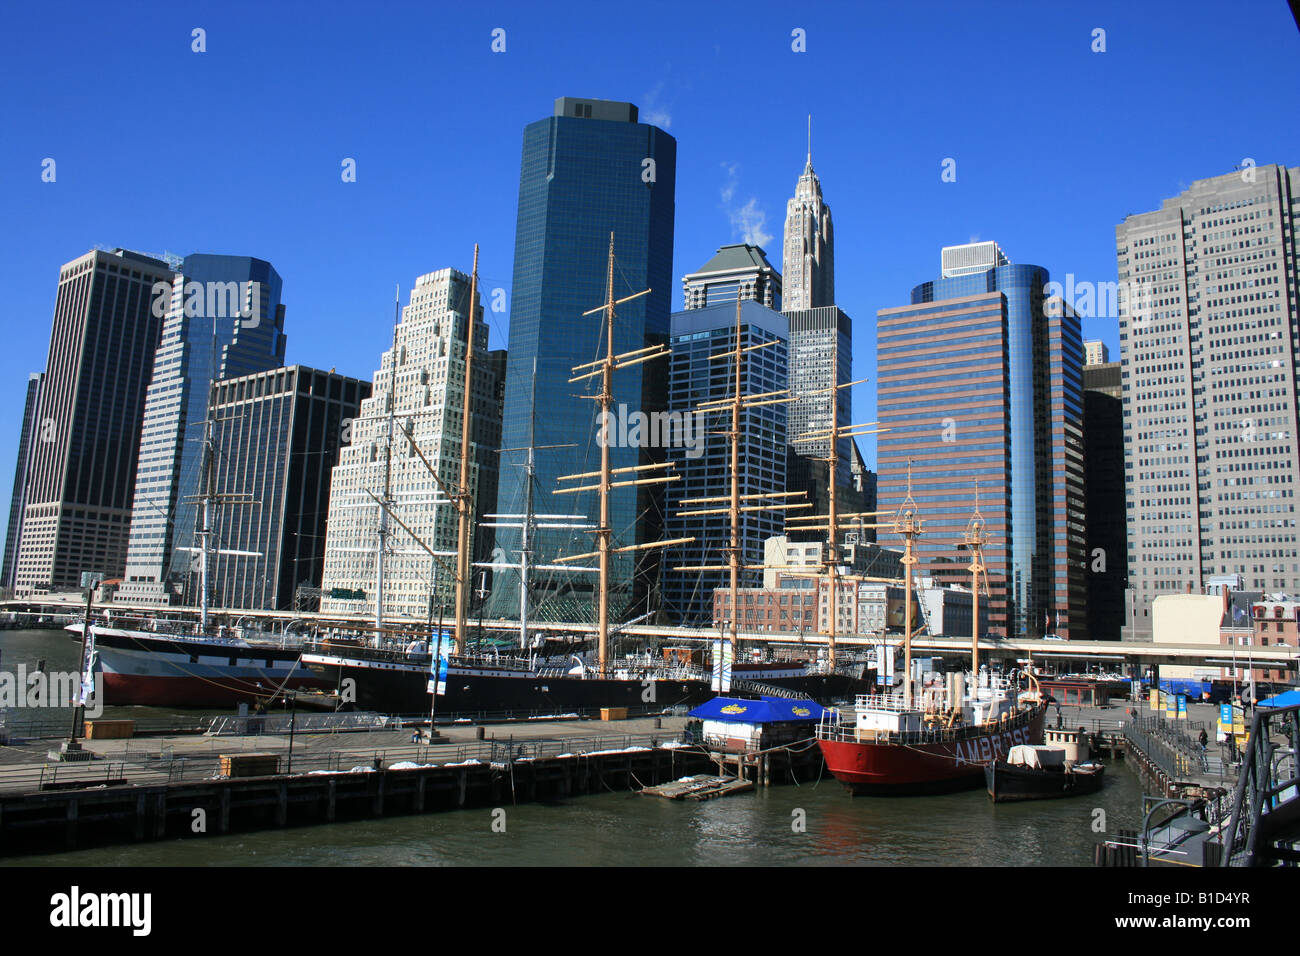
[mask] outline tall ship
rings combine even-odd
[[[112,705],[138,705],[193,708],[224,707],[268,701],[288,691],[326,690],[331,686],[327,680],[309,670],[300,659],[300,638],[289,635],[275,636],[241,628],[213,627],[202,620],[197,627],[179,622],[127,619],[115,625],[91,623],[90,655],[102,682],[104,703]],[[80,638],[85,624],[76,622],[66,628]]]
[[[613,554],[678,544],[690,539],[667,540],[620,547],[615,543],[609,512],[611,488],[674,481],[670,463],[611,469],[608,444],[602,443],[600,470],[561,478],[580,483],[555,490],[560,494],[591,491],[599,493],[599,518],[594,524],[575,514],[535,514],[532,503],[532,446],[528,458],[526,509],[523,514],[486,516],[521,531],[518,561],[509,564],[502,555],[482,567],[520,574],[520,641],[517,655],[484,657],[467,654],[469,562],[468,538],[473,508],[469,485],[469,392],[474,356],[472,336],[467,339],[459,482],[447,482],[415,448],[445,501],[456,506],[459,530],[457,551],[448,553],[434,550],[405,523],[390,497],[386,466],[383,495],[369,495],[379,508],[379,542],[376,549],[376,616],[372,637],[328,631],[303,647],[302,662],[358,707],[396,713],[418,713],[432,708],[445,713],[496,711],[554,714],[616,706],[644,710],[699,703],[711,696],[712,674],[703,667],[703,653],[682,655],[666,648],[664,660],[646,655],[619,658],[610,652],[620,627],[610,622],[609,563]],[[431,582],[440,572],[455,582],[455,622],[449,635],[430,618],[424,630],[386,626],[382,616],[385,546],[391,520],[429,556]],[[529,636],[529,574],[596,574],[596,626],[591,637],[564,642],[543,642]],[[735,642],[734,625],[727,654],[730,676],[739,688],[828,699],[868,689],[864,665],[843,673],[798,662],[733,662]],[[610,236],[606,303],[588,313],[603,313],[602,358],[574,369],[574,381],[599,377],[600,393],[591,396],[607,415],[612,405],[612,376],[617,369],[668,356],[669,347],[661,345],[617,355],[612,348],[615,307],[646,292],[614,300],[614,236]],[[537,527],[573,529],[594,536],[596,551],[558,557],[550,564],[533,564],[530,540]],[[477,306],[477,247],[470,283],[470,316]],[[393,436],[394,402],[389,404],[389,446]],[[413,434],[404,430],[404,437],[415,446]],[[594,654],[581,645],[591,639]]]
[[[893,531],[905,539],[904,677],[900,692],[858,696],[853,707],[826,714],[818,726],[817,740],[829,771],[854,794],[898,795],[941,792],[978,787],[985,782],[985,766],[1002,758],[1014,747],[1042,745],[1047,704],[1031,669],[1002,677],[979,665],[979,583],[984,572],[983,547],[987,537],[976,494],[976,508],[966,532],[965,545],[972,557],[969,569],[973,578],[972,662],[970,672],[950,673],[928,686],[920,685],[912,673],[911,566],[916,563],[912,545],[922,526],[911,493],[909,472],[908,494],[891,523]]]
[[[119,617],[115,623],[105,612],[105,624],[95,624],[88,602],[89,636],[83,620],[65,628],[83,642],[83,666],[88,661],[101,673],[104,704],[180,707],[222,707],[268,700],[287,691],[328,689],[328,682],[308,669],[300,660],[301,638],[288,632],[269,634],[256,629],[213,624],[209,610],[209,568],[212,555],[257,555],[253,552],[217,548],[213,510],[221,503],[248,503],[244,496],[215,493],[213,420],[210,412],[204,423],[202,472],[201,521],[194,548],[182,549],[197,552],[200,600],[198,624],[154,618]]]

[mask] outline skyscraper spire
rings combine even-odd
[[[823,199],[820,182],[811,165],[811,113],[808,117],[806,166],[798,178],[794,195],[787,203],[783,249],[783,309],[787,311],[834,305],[833,264],[833,235],[830,211]]]

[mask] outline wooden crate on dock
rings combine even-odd
[[[239,753],[220,755],[220,772],[224,777],[235,778],[277,775],[279,765],[279,755],[274,753]]]
[[[134,734],[134,720],[114,720],[96,719],[84,721],[84,737],[89,740],[120,739],[131,739]]]
[[[628,716],[628,711],[626,707],[610,707],[608,708],[601,708],[600,713],[600,719],[603,721],[626,720]]]

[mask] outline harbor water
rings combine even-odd
[[[800,786],[785,784],[708,802],[672,801],[620,792],[555,801],[218,836],[202,836],[5,859],[6,865],[108,866],[220,866],[517,865],[681,866],[718,865],[1011,866],[1092,866],[1094,844],[1105,834],[1140,827],[1141,786],[1121,761],[1109,761],[1102,793],[1075,799],[993,805],[982,789],[940,796],[880,798],[852,797],[829,775]],[[31,669],[43,657],[49,669],[76,669],[78,645],[59,631],[0,631],[0,669],[13,673],[21,662]],[[119,708],[121,712],[158,719],[167,714],[154,708]]]

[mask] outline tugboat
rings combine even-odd
[[[1103,786],[1104,765],[1093,761],[1078,763],[1068,759],[1066,748],[1047,746],[1021,746],[1012,747],[1006,760],[991,761],[985,767],[985,777],[988,794],[994,803],[1039,799],[1049,799],[1095,793]]]

